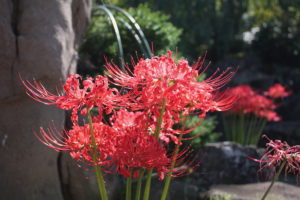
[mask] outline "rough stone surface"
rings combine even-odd
[[[0,183],[1,199],[21,200],[58,200],[63,199],[61,190],[57,163],[58,153],[41,144],[32,133],[32,130],[38,131],[40,126],[47,127],[52,120],[57,127],[61,128],[64,124],[64,112],[52,107],[46,106],[33,101],[25,95],[24,88],[20,83],[18,73],[25,79],[35,79],[44,83],[49,90],[53,90],[66,78],[67,74],[74,73],[76,69],[77,55],[76,49],[89,17],[91,5],[91,0],[53,0],[49,1],[31,0],[0,0],[0,86],[0,107],[2,115],[0,117]]]
[[[170,185],[167,199],[174,200],[198,200],[199,198],[200,191],[203,192],[199,186],[195,183],[194,184],[190,183],[190,181],[189,177],[185,177],[185,178],[178,179],[178,178],[172,180],[171,184]],[[164,185],[164,181],[160,181],[156,179],[153,179],[153,184],[152,182],[151,188],[150,199],[153,200],[160,199]]]
[[[200,166],[194,172],[187,176],[174,179],[171,183],[168,198],[174,200],[206,200],[216,198],[214,199],[231,200],[258,200],[270,183],[269,182],[261,183],[257,183],[260,181],[266,181],[271,177],[272,173],[271,169],[266,169],[258,173],[259,168],[259,164],[247,158],[249,157],[256,158],[260,158],[264,151],[263,149],[260,149],[253,146],[244,146],[230,142],[221,142],[217,143],[211,143],[204,146],[197,156],[199,157],[196,159],[201,161]],[[276,183],[268,200],[293,200],[300,199],[300,187],[282,183]],[[163,188],[163,182],[154,180],[151,190],[151,199],[159,199]],[[295,184],[295,177],[280,177],[280,180],[286,180],[291,183]]]
[[[200,195],[202,198],[206,197],[206,198],[219,196],[220,197],[227,197],[228,200],[257,200],[261,198],[266,190],[270,184],[270,182],[265,182],[263,183],[259,183],[240,185],[216,185],[212,187],[209,191]],[[295,186],[287,184],[280,182],[276,182],[272,188],[269,194],[266,199],[269,200],[300,200],[300,187]]]
[[[61,153],[59,157],[59,163],[58,167],[60,168],[61,183],[64,200],[80,200],[99,199],[99,194],[97,182],[93,168],[86,166],[81,163],[78,163],[72,159],[69,155],[65,153]],[[105,174],[104,177],[106,185],[107,193],[110,200],[120,200],[120,195],[124,190],[125,185],[122,182],[120,178],[114,174]],[[81,167],[77,166],[81,164]]]
[[[231,142],[220,142],[218,143],[210,143],[204,146],[197,155],[195,159],[201,162],[198,168],[188,176],[174,179],[171,183],[169,193],[169,199],[176,200],[200,200],[200,194],[205,193],[212,185],[219,184],[235,184],[256,183],[260,177],[265,179],[268,175],[266,171],[258,174],[259,165],[255,162],[249,159],[248,156],[254,158],[259,158],[263,150],[252,146],[244,146]],[[159,199],[163,188],[163,182],[154,180],[154,182],[151,194],[152,199]]]
[[[198,169],[191,175],[192,179],[196,180],[198,185],[202,185],[205,189],[206,188],[214,184],[223,183],[229,184],[250,183],[257,182],[258,178],[257,172],[259,168],[258,164],[247,157],[259,158],[262,151],[252,146],[244,146],[231,142],[222,142],[218,143],[212,143],[208,144],[200,151],[198,155],[198,159],[201,163]]]

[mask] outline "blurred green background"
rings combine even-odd
[[[300,37],[300,0],[294,0],[216,0],[212,1],[202,0],[191,0],[187,1],[175,0],[154,0],[150,1],[136,0],[112,0],[103,2],[121,7],[127,11],[135,18],[142,28],[149,42],[154,44],[155,54],[159,54],[167,50],[178,50],[182,55],[190,60],[194,60],[208,51],[208,58],[215,62],[232,59],[243,59],[250,55],[265,65],[266,71],[272,69],[274,65],[283,65],[286,67],[299,69]],[[117,46],[111,26],[105,17],[92,17],[92,22],[86,36],[86,39],[81,48],[81,56],[90,59],[95,64],[99,64],[104,54],[108,57],[115,55]],[[125,54],[135,56],[139,50],[129,32],[119,25],[122,33],[122,41],[124,44]],[[94,5],[101,5],[103,1],[95,0]]]
[[[300,133],[298,116],[300,112],[300,96],[299,92],[300,78],[300,0],[216,0],[212,1],[204,0],[191,0],[187,1],[177,0],[151,0],[147,1],[139,0],[94,0],[94,7],[105,4],[117,6],[125,10],[133,16],[141,27],[150,45],[153,49],[155,55],[159,55],[171,49],[178,58],[183,57],[189,60],[191,64],[195,62],[199,56],[206,54],[207,61],[212,61],[212,66],[207,70],[207,75],[215,71],[217,67],[222,69],[231,66],[239,70],[229,85],[248,84],[259,90],[265,90],[275,83],[280,83],[293,91],[293,95],[280,103],[279,114],[284,118],[280,125],[269,124],[267,131],[273,134],[276,138],[300,142]],[[118,44],[110,21],[104,12],[98,11],[92,15],[91,22],[79,51],[78,73],[89,75],[103,73],[106,57],[117,64],[121,63],[118,51]],[[136,59],[145,56],[139,47],[132,34],[126,27],[126,23],[121,23],[125,18],[116,12],[112,11],[118,22],[124,51],[125,63],[131,63],[131,58]],[[217,127],[216,132],[222,131],[218,118],[212,117],[207,128],[207,132],[212,132]],[[202,141],[198,141],[199,144],[216,139],[221,135],[212,133],[212,137],[203,137]]]

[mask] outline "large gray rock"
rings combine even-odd
[[[0,183],[1,199],[21,200],[58,200],[63,199],[61,191],[57,167],[58,153],[41,144],[32,134],[32,130],[38,131],[40,126],[47,127],[52,120],[57,127],[61,128],[64,124],[65,113],[53,107],[46,106],[33,101],[25,95],[25,91],[19,80],[18,73],[25,79],[35,79],[44,83],[49,90],[54,90],[65,79],[67,75],[76,71],[77,54],[76,50],[81,36],[88,21],[91,7],[91,0],[52,0],[48,1],[34,0],[0,0],[0,86],[0,109],[2,114],[0,118]]]
[[[259,164],[251,160],[247,157],[259,158],[262,153],[263,149],[258,149],[253,146],[244,146],[231,142],[220,142],[218,143],[210,143],[206,145],[198,152],[196,160],[201,162],[199,166],[195,171],[184,177],[174,179],[171,183],[169,193],[169,199],[176,200],[201,200],[200,195],[208,191],[210,187],[216,184],[238,184],[253,183],[258,181],[260,176],[265,179],[268,175],[266,170],[258,174]],[[153,180],[154,182],[151,194],[152,199],[159,199],[163,188],[163,182]]]
[[[208,187],[214,184],[222,183],[223,184],[229,184],[252,183],[258,181],[258,176],[259,164],[249,159],[248,157],[256,158],[260,158],[262,151],[253,146],[244,146],[231,142],[221,142],[219,143],[212,143],[208,144],[199,152],[198,156],[201,163],[197,171],[193,173],[191,177],[204,187]]]
[[[262,183],[258,183],[239,185],[216,185],[212,187],[209,191],[200,195],[204,199],[209,199],[215,197],[215,199],[222,199],[221,196],[225,200],[256,200],[260,199],[269,186],[271,182],[266,182]],[[276,182],[273,186],[271,190],[266,199],[269,200],[300,200],[300,187],[295,186],[287,184],[280,182]]]

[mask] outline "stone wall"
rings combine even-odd
[[[1,199],[21,200],[58,200],[63,199],[60,184],[59,176],[57,167],[58,153],[40,143],[31,131],[38,131],[40,126],[47,127],[52,120],[56,126],[61,128],[64,124],[65,113],[53,107],[47,106],[35,102],[26,95],[24,88],[20,82],[18,73],[25,79],[41,81],[49,90],[53,90],[65,79],[67,75],[76,71],[77,53],[79,42],[89,19],[91,7],[91,0],[53,0],[49,1],[41,0],[0,0],[0,100],[0,183]]]

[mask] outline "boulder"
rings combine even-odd
[[[267,171],[257,172],[259,169],[259,164],[251,160],[247,157],[260,158],[264,150],[263,149],[259,149],[253,146],[244,146],[231,142],[219,142],[217,143],[210,143],[204,146],[196,155],[196,160],[200,161],[200,165],[189,175],[179,178],[174,178],[171,183],[169,191],[169,199],[176,200],[200,200],[201,194],[205,194],[205,192],[209,190],[211,186],[218,184],[237,184],[256,183],[260,178],[265,178],[269,175]],[[153,188],[151,190],[151,199],[159,199],[161,194],[164,182],[154,180]]]
[[[48,90],[54,91],[65,79],[68,74],[76,72],[77,52],[79,40],[83,33],[89,18],[91,7],[91,0],[55,0],[47,1],[33,0],[29,1],[25,0],[0,0],[0,85],[0,108],[2,112],[0,119],[0,175],[1,179],[0,183],[1,199],[21,200],[63,200],[61,189],[60,179],[57,167],[58,153],[40,143],[31,131],[39,131],[40,126],[48,127],[52,120],[57,129],[64,127],[65,112],[56,108],[43,105],[34,101],[27,96],[19,78],[19,74],[25,79],[35,79],[43,83]]]
[[[257,172],[259,169],[259,164],[253,161],[248,157],[255,158],[259,158],[262,154],[263,149],[258,149],[253,146],[244,146],[231,142],[220,142],[218,143],[209,143],[198,153],[197,158],[201,161],[200,165],[196,171],[191,174],[192,179],[196,180],[197,184],[203,186],[201,187],[207,188],[212,185],[221,183],[224,184],[237,184],[250,183],[257,182],[259,177]]]
[[[200,195],[200,199],[211,199],[215,196],[215,199],[234,200],[256,200],[261,198],[269,186],[271,182],[265,182],[261,183],[256,183],[240,185],[218,185],[212,186],[210,190]],[[266,199],[269,200],[300,200],[300,187],[295,186],[280,182],[276,182],[273,186],[271,190]]]

